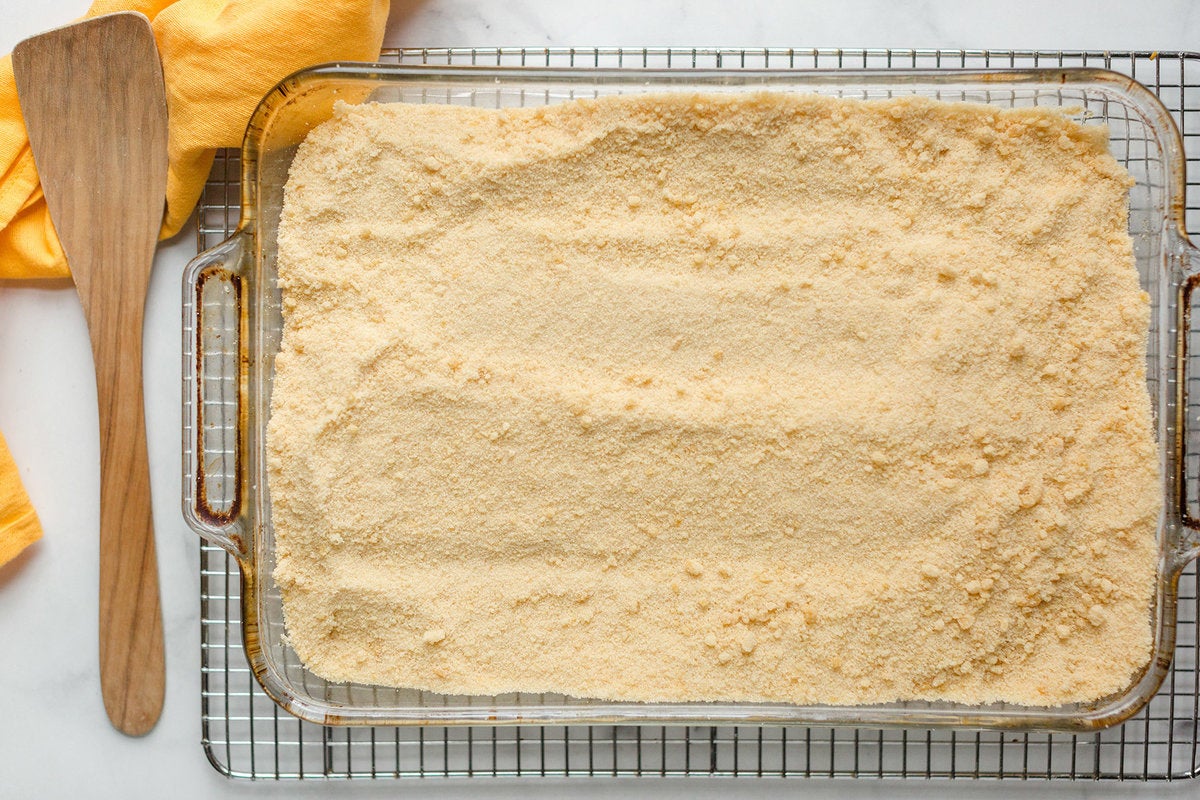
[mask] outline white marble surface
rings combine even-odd
[[[1034,791],[1057,794],[1138,796],[1196,792],[1196,786],[960,784],[794,781],[457,781],[253,784],[223,779],[206,762],[200,744],[197,545],[180,514],[180,274],[194,250],[194,235],[188,231],[160,247],[147,306],[145,357],[148,429],[167,647],[168,682],[164,715],[154,732],[142,739],[128,739],[111,730],[101,705],[96,668],[98,455],[94,385],[84,321],[70,285],[22,285],[0,282],[0,421],[44,524],[46,538],[14,563],[0,569],[0,798],[280,796],[496,796],[602,796],[616,789],[665,797],[823,795],[911,796],[925,793],[1005,795]],[[782,0],[605,0],[509,0],[503,3],[462,0],[394,0],[388,45],[718,45],[1200,49],[1200,4],[1182,0],[1072,0],[1068,2],[916,0],[786,2]],[[66,21],[85,10],[86,0],[0,0],[0,52],[21,38]]]

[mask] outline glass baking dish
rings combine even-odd
[[[1186,332],[1200,257],[1184,235],[1184,155],[1180,136],[1167,110],[1149,90],[1124,75],[1099,69],[839,71],[802,70],[688,71],[446,67],[333,64],[308,69],[286,79],[262,100],[249,124],[241,153],[242,183],[241,218],[235,235],[190,262],[183,280],[184,516],[200,535],[234,555],[241,569],[244,652],[261,687],[284,709],[304,719],[326,725],[493,724],[775,724],[931,727],[935,726],[1084,732],[1114,725],[1136,713],[1154,694],[1168,669],[1174,648],[1178,577],[1184,565],[1200,551],[1200,528],[1184,481],[1186,456],[1196,449],[1187,432]],[[311,128],[329,117],[335,102],[446,103],[488,107],[545,105],[582,97],[655,91],[747,92],[766,89],[865,99],[912,95],[1015,107],[1039,105],[1061,107],[1084,124],[1107,125],[1111,151],[1137,181],[1129,196],[1129,223],[1140,280],[1153,302],[1146,370],[1162,467],[1163,512],[1158,529],[1158,584],[1153,619],[1155,650],[1147,669],[1124,692],[1092,703],[1053,707],[912,702],[857,706],[803,706],[769,703],[618,703],[547,694],[516,693],[497,696],[453,696],[364,685],[329,683],[307,671],[285,639],[279,588],[273,583],[274,547],[264,454],[274,359],[282,325],[275,275],[276,239],[284,184],[297,145]]]

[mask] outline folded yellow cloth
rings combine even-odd
[[[315,63],[340,60],[373,60],[379,56],[390,0],[96,0],[86,16],[135,9],[151,19],[162,60],[169,117],[169,164],[166,211],[161,236],[172,236],[185,224],[203,188],[216,148],[239,146],[248,120],[261,97],[286,75]],[[59,278],[70,276],[41,192],[19,108],[10,57],[0,58],[0,278]],[[0,437],[0,565],[40,535],[40,528],[6,447]]]
[[[12,559],[28,545],[40,538],[41,530],[39,521],[24,492],[15,464],[8,452],[4,438],[0,434],[0,566]]]

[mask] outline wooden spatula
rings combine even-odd
[[[101,446],[99,651],[102,697],[115,728],[139,736],[151,730],[161,713],[165,680],[162,624],[152,522],[142,387],[142,343],[143,311],[155,246],[164,208],[167,167],[167,115],[162,71],[152,30],[145,16],[135,13],[117,13],[79,22],[23,41],[12,52],[20,104],[50,214],[67,257],[88,324],[96,370]]]

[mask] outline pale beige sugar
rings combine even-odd
[[[276,367],[268,445],[272,515],[289,640],[310,670],[326,678],[464,693],[550,691],[597,698],[862,703],[920,698],[1050,704],[1093,699],[1123,689],[1149,660],[1160,489],[1143,364],[1149,299],[1139,290],[1126,223],[1128,176],[1107,152],[1104,135],[1047,110],[1008,111],[911,99],[870,103],[760,94],[625,96],[506,111],[407,105],[343,107],[303,143],[291,170],[278,245],[286,328]]]

